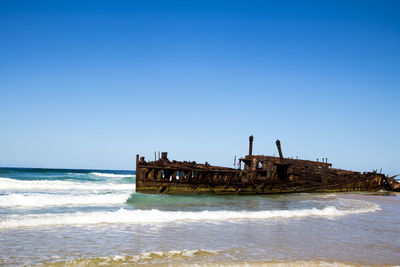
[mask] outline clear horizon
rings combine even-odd
[[[334,167],[358,171],[382,170],[386,175],[400,174],[399,102],[400,98],[400,4],[395,1],[115,1],[0,1],[0,124],[0,166],[7,167],[134,170],[136,153],[153,160],[155,151],[167,151],[170,159],[208,162],[214,165],[233,166],[233,158],[246,155],[248,151],[248,135],[254,135],[254,154],[276,155],[275,140],[280,139],[284,156],[313,160],[327,158]]]

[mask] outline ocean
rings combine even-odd
[[[400,265],[400,194],[383,192],[372,193],[288,194],[245,196],[222,196],[200,195],[177,196],[167,195],[148,195],[135,192],[135,171],[50,169],[0,168],[0,266],[40,265],[45,266],[151,265],[156,266],[184,265],[203,266],[231,266],[319,266]]]

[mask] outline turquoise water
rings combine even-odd
[[[394,265],[400,263],[400,198],[398,194],[379,193],[335,194],[303,194],[256,196],[181,196],[140,194],[135,192],[135,171],[0,168],[0,265],[66,264],[79,266],[105,264],[111,265],[130,264],[217,264],[316,265],[343,264]]]

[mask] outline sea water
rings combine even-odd
[[[19,265],[44,265],[53,266],[142,265],[231,265],[246,266],[251,265],[278,266],[297,265],[312,266],[400,265],[400,195],[392,193],[283,194],[248,196],[227,196],[193,195],[182,196],[141,194],[135,192],[135,172],[128,171],[0,168],[0,265],[10,266]]]

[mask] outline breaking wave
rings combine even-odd
[[[105,173],[95,172],[91,172],[93,173],[89,173],[95,176],[102,177],[119,178],[125,178],[132,177],[132,178],[136,176],[132,174],[127,175],[123,174],[119,174]]]
[[[55,190],[135,190],[136,187],[135,184],[126,184],[110,183],[106,183],[98,184],[90,182],[63,181],[57,180],[20,180],[8,178],[0,178],[0,190],[16,190],[31,191],[40,190],[44,191]]]
[[[36,207],[59,206],[72,205],[77,206],[86,205],[84,206],[102,205],[106,205],[121,204],[126,202],[130,195],[130,193],[114,193],[112,194],[91,194],[79,195],[41,194],[16,194],[0,195],[0,207]]]
[[[314,216],[321,217],[325,217],[342,216],[352,214],[374,212],[380,209],[379,205],[367,202],[364,202],[368,204],[364,208],[340,210],[333,206],[328,206],[322,209],[313,208],[309,209],[287,210],[242,211],[202,211],[198,212],[180,211],[163,211],[155,209],[151,210],[134,210],[120,209],[117,211],[95,212],[83,212],[55,214],[42,214],[14,215],[0,222],[0,228],[29,227],[59,225],[83,225],[103,223],[129,223],[133,224],[137,223],[141,224],[192,221],[216,221],[239,220],[258,220],[286,218],[297,218]]]

